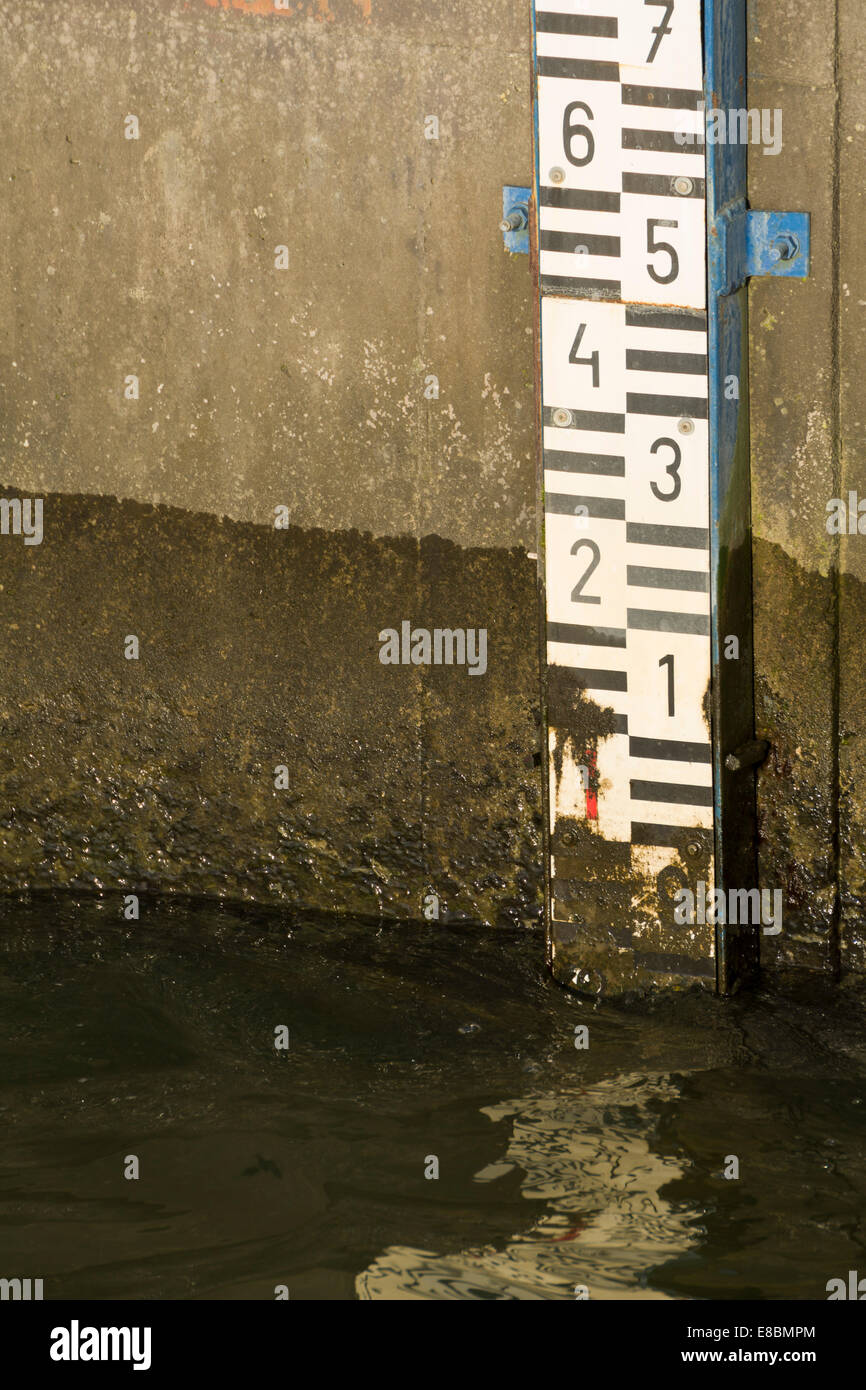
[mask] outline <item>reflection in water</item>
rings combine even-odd
[[[691,1204],[674,1205],[659,1194],[664,1185],[685,1175],[680,1163],[652,1152],[651,1139],[658,1120],[658,1105],[678,1099],[679,1091],[668,1078],[625,1075],[587,1087],[541,1093],[482,1109],[494,1121],[512,1119],[512,1133],[504,1157],[475,1174],[476,1183],[494,1183],[515,1168],[523,1170],[522,1197],[548,1204],[528,1230],[512,1237],[501,1251],[491,1246],[445,1255],[393,1245],[357,1278],[356,1289],[362,1299],[552,1299],[577,1297],[581,1285],[593,1299],[665,1299],[667,1295],[644,1286],[651,1268],[688,1250],[697,1242],[699,1209]]]
[[[406,927],[152,901],[140,922],[121,926],[116,902],[67,898],[7,907],[0,942],[0,1274],[45,1279],[45,1298],[273,1299],[276,1286],[288,1285],[291,1299],[570,1299],[583,1284],[593,1299],[824,1299],[827,1280],[866,1266],[866,990],[804,988],[721,1001],[700,994],[597,1009],[555,984],[543,969],[543,943],[536,934]],[[589,1024],[590,1048],[574,1048],[576,1019]],[[124,1180],[124,1155],[140,1159],[140,1180]],[[276,1025],[290,1028],[290,1051],[273,1048]],[[739,1157],[739,1180],[722,1176],[729,1153]],[[429,1154],[439,1157],[439,1181],[423,1176]]]

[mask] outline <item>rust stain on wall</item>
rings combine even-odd
[[[305,3],[301,0],[297,3],[293,0],[288,5],[280,4],[278,0],[203,0],[210,8],[227,10],[234,9],[246,14],[268,15],[272,14],[290,18],[305,15],[314,16],[326,20],[333,20],[334,16],[330,9],[329,0],[315,0],[315,3]]]
[[[281,0],[251,0],[203,0],[209,8],[228,10],[233,9],[246,14],[265,15],[277,15],[284,17],[312,16],[327,21],[334,21],[336,17],[331,9],[329,0]],[[352,0],[352,4],[358,10],[365,21],[370,21],[372,10],[372,0]]]

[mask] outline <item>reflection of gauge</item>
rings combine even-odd
[[[676,892],[690,885],[685,871],[678,865],[669,865],[660,871],[657,877],[657,887],[659,896],[662,901],[673,904]]]
[[[442,1253],[410,1246],[389,1246],[356,1277],[355,1289],[360,1300],[542,1300],[583,1298],[588,1288],[592,1299],[666,1300],[671,1296],[658,1288],[654,1270],[696,1248],[699,1210],[692,1201],[669,1202],[665,1194],[671,1184],[687,1174],[679,1158],[657,1153],[655,1139],[660,1111],[670,1111],[680,1100],[680,1089],[667,1074],[624,1074],[600,1081],[533,1093],[483,1107],[481,1113],[496,1125],[511,1125],[504,1152],[497,1137],[491,1139],[490,1161],[474,1175],[474,1183],[494,1184],[518,1172],[529,1218],[524,1229],[500,1244]]]

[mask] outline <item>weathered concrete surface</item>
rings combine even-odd
[[[845,498],[851,490],[866,499],[866,242],[864,236],[866,165],[866,41],[862,4],[839,0],[838,267],[837,271],[838,333],[840,491],[833,495]],[[842,966],[866,969],[866,689],[864,638],[866,631],[866,534],[840,537],[839,644],[839,692],[840,734],[838,755],[840,786],[840,941]]]
[[[0,57],[6,109],[18,113],[4,134],[5,205],[0,252],[13,271],[0,287],[0,370],[9,390],[1,460],[18,489],[106,494],[268,524],[276,504],[289,504],[296,525],[420,536],[434,532],[466,545],[533,544],[532,302],[525,258],[506,256],[498,231],[502,183],[530,178],[528,15],[521,4],[408,4],[399,0],[337,0],[270,15],[177,0],[83,0],[63,10],[45,0],[22,7],[3,0]],[[137,374],[141,398],[124,400],[124,381]],[[126,116],[138,117],[140,139],[124,138]],[[438,141],[424,138],[428,114],[440,120]],[[425,400],[425,380],[439,377],[439,399]],[[288,247],[288,270],[274,268],[278,246]]]
[[[750,149],[749,186],[752,207],[808,210],[812,215],[811,278],[797,282],[755,280],[750,287],[752,480],[757,734],[770,740],[771,751],[758,776],[761,886],[784,891],[784,933],[762,940],[763,963],[798,964],[833,970],[839,965],[838,631],[838,548],[825,529],[827,499],[839,495],[838,384],[837,334],[848,309],[838,301],[839,252],[836,201],[838,118],[837,53],[834,0],[755,0],[750,4],[749,105],[783,112],[783,148],[776,158]]]
[[[441,897],[441,918],[523,923],[538,918],[540,857],[534,646],[527,640],[535,603],[534,580],[522,550],[465,550],[436,538],[379,540],[355,532],[281,531],[129,502],[56,496],[46,499],[46,537],[41,546],[6,548],[4,574],[0,875],[5,889],[55,886],[195,893],[420,918],[428,891]],[[488,674],[472,678],[465,667],[382,666],[378,636],[382,626],[400,626],[411,593],[432,626],[451,625],[455,608],[470,625],[488,628]],[[124,659],[127,635],[139,636],[140,659]],[[288,788],[276,789],[275,769],[288,768]]]
[[[834,822],[836,814],[836,790],[833,774],[833,587],[831,579],[798,564],[782,547],[757,536],[754,546],[756,633],[756,735],[770,740],[770,752],[758,775],[761,887],[783,890],[784,930],[780,936],[763,938],[762,963],[797,964],[830,971],[836,964]]]
[[[299,4],[84,0],[67,9],[39,0],[25,9],[2,0],[0,62],[8,121],[2,154],[5,196],[0,253],[13,272],[0,285],[0,362],[5,408],[0,454],[9,495],[46,497],[43,545],[3,536],[0,617],[3,629],[0,885],[154,888],[418,917],[431,891],[448,918],[536,921],[540,908],[538,697],[534,523],[532,294],[526,259],[506,255],[498,229],[502,182],[530,179],[528,13],[521,4],[338,0]],[[486,627],[489,670],[382,666],[377,633],[407,620],[422,627]],[[123,659],[125,635],[140,637],[140,661]],[[274,531],[275,507],[287,506],[293,528]],[[276,765],[289,767],[289,790],[274,789]],[[427,116],[439,119],[438,139],[424,138]],[[125,139],[128,116],[138,118],[139,139]]]
[[[5,197],[0,252],[11,273],[0,280],[1,481],[9,494],[46,496],[46,538],[39,548],[0,538],[1,886],[145,887],[418,916],[424,894],[436,890],[454,916],[529,920],[540,907],[538,720],[534,546],[533,306],[526,259],[505,256],[497,230],[502,183],[530,180],[529,7],[526,0],[307,0],[278,12],[274,0],[77,0],[74,6],[0,0],[0,63],[7,116],[0,152]],[[778,159],[751,152],[751,204],[813,213],[813,276],[806,282],[756,281],[750,290],[757,729],[773,746],[759,777],[761,885],[785,891],[785,933],[762,942],[765,961],[862,969],[866,826],[862,651],[866,537],[828,538],[824,504],[852,487],[866,495],[862,412],[864,50],[860,0],[750,0],[750,104],[784,110],[784,148]],[[488,626],[489,673],[381,666],[375,633],[406,618],[422,626]],[[140,635],[141,661],[123,660],[123,637]],[[290,791],[273,789],[273,766],[290,766]],[[273,531],[274,507],[288,506],[293,529]],[[616,883],[600,891],[599,912],[617,909]],[[124,379],[139,376],[139,399],[124,400]],[[140,120],[140,139],[123,138],[128,114]],[[423,138],[428,115],[440,120],[438,141]],[[288,247],[288,270],[275,269],[275,247]],[[439,399],[424,398],[425,379],[437,376]]]

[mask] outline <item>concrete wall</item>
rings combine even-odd
[[[278,13],[270,0],[78,0],[74,6],[0,0],[0,63],[7,112],[0,253],[13,272],[0,281],[1,458],[6,493],[46,497],[43,545],[2,537],[0,712],[0,886],[152,887],[418,916],[425,892],[438,891],[455,917],[534,921],[541,901],[535,562],[532,297],[527,258],[508,258],[497,231],[502,183],[530,181],[529,0],[316,0]],[[812,280],[757,282],[750,290],[757,720],[773,751],[759,778],[762,882],[785,889],[787,930],[767,955],[827,969],[864,962],[863,628],[866,538],[827,536],[825,502],[866,484],[860,400],[866,300],[860,214],[866,116],[859,0],[750,0],[750,104],[784,109],[783,153],[751,160],[752,205],[813,212]],[[406,619],[423,626],[487,627],[490,670],[381,666],[377,633]],[[140,636],[141,660],[124,660],[124,636]],[[274,789],[273,767],[289,767],[289,790]],[[289,507],[291,528],[273,529],[277,506]],[[139,400],[124,399],[125,378],[139,376]],[[129,114],[139,118],[140,139],[123,138]],[[288,270],[275,269],[275,247],[288,246]],[[439,118],[439,140],[424,138],[429,115]],[[425,381],[437,376],[439,399],[425,399]]]
[[[530,178],[528,14],[524,4],[335,0],[291,7],[210,0],[77,0],[75,5],[0,3],[0,66],[7,112],[1,256],[13,273],[0,284],[0,361],[5,405],[0,446],[7,494],[45,497],[44,543],[2,537],[2,887],[80,886],[171,889],[420,916],[425,893],[438,892],[452,917],[536,921],[541,902],[535,561],[532,297],[527,259],[507,256],[498,229],[502,182]],[[378,632],[402,623],[488,629],[488,672],[380,664]],[[140,660],[124,659],[126,635],[139,636]],[[288,766],[289,789],[275,789],[274,767]],[[288,507],[290,529],[273,529],[278,506]],[[138,118],[139,139],[125,139],[130,114]]]
[[[866,88],[862,74],[866,45],[860,0],[753,0],[751,14],[749,104],[783,109],[783,152],[775,159],[756,151],[749,164],[752,206],[805,209],[812,213],[812,277],[806,282],[759,281],[751,287],[752,471],[755,580],[757,724],[773,747],[759,778],[762,878],[785,892],[786,930],[776,941],[764,943],[766,957],[828,969],[864,967],[866,807],[862,636],[866,614],[866,537],[828,535],[826,503],[855,489],[866,496],[866,452],[863,435],[864,331],[866,327],[866,257],[862,233]]]

